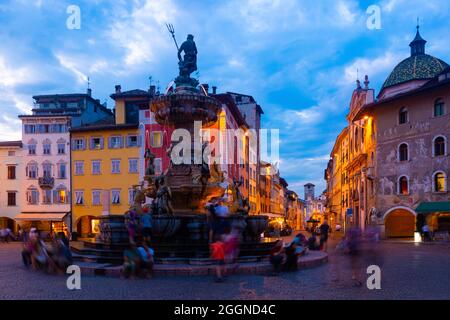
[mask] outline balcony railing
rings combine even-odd
[[[40,188],[45,189],[53,189],[54,185],[54,178],[50,177],[41,177],[38,179],[38,183],[40,187]]]

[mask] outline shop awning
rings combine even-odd
[[[426,213],[445,212],[450,212],[450,202],[423,202],[419,204],[419,206],[414,210],[418,213]]]
[[[17,215],[14,219],[16,220],[27,221],[62,221],[67,214],[68,213],[22,213]]]

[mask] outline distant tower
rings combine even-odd
[[[304,185],[304,196],[305,200],[313,200],[315,197],[315,185],[311,183],[308,183]]]

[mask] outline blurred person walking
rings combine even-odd
[[[328,225],[327,220],[324,220],[324,221],[319,228],[320,230],[320,246],[323,251],[327,252],[328,246],[327,244],[330,230],[330,226]]]

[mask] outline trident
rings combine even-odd
[[[174,33],[175,33],[175,32],[174,28],[172,24],[167,24],[166,22],[166,26],[168,30],[171,34],[175,43],[175,44],[177,48],[178,51],[179,49]]]

